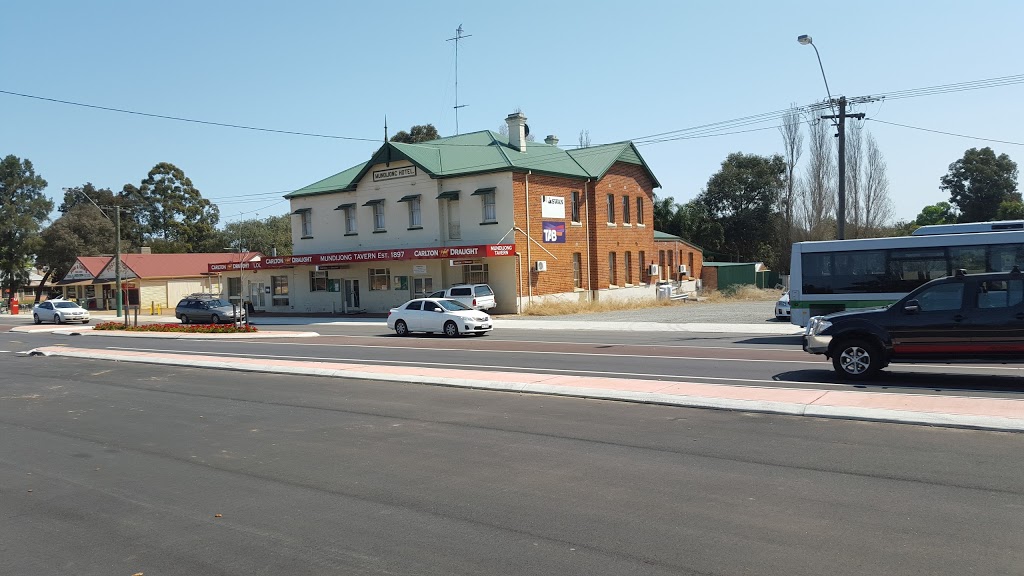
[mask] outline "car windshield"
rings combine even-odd
[[[76,304],[72,302],[58,302],[53,305],[57,308],[78,308],[80,307]]]
[[[440,305],[445,309],[450,311],[469,310],[473,310],[473,308],[455,300],[439,300],[438,303]]]

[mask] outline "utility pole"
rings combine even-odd
[[[116,314],[118,318],[122,317],[123,311],[122,284],[120,255],[121,253],[121,223],[120,215],[121,211],[120,206],[115,206],[116,219],[115,223],[116,235],[115,256],[116,260],[115,265],[116,299]]]
[[[120,220],[121,207],[117,205],[113,206],[106,207],[115,210],[115,232],[116,236],[115,245],[115,254],[116,314],[119,319],[123,314],[122,283],[120,253],[121,255],[121,231]],[[104,217],[110,221],[110,219],[101,207],[86,194],[81,192],[84,197],[97,208]]]
[[[865,113],[847,114],[846,109],[848,102],[845,96],[840,96],[836,102],[839,109],[838,114],[821,116],[822,119],[836,120],[838,143],[838,195],[837,218],[837,239],[845,239],[846,185],[846,157],[845,134],[845,122],[846,118],[865,119]]]

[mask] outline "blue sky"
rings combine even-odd
[[[414,124],[433,123],[443,135],[455,134],[453,31],[461,23],[468,37],[459,48],[460,131],[497,130],[506,115],[520,107],[538,139],[556,133],[563,144],[574,144],[582,128],[596,145],[780,110],[821,100],[826,94],[813,48],[796,43],[798,34],[811,34],[819,50],[832,94],[852,97],[1023,74],[1021,39],[1024,5],[1020,1],[823,3],[819,2],[516,2],[218,2],[181,0],[174,2],[19,2],[6,5],[0,27],[0,90],[142,112],[282,130],[371,139],[382,139],[385,114],[392,134]],[[0,94],[0,154],[30,159],[49,184],[48,193],[59,201],[63,188],[89,183],[118,190],[126,183],[137,184],[156,163],[166,161],[181,167],[201,192],[221,207],[222,222],[286,213],[288,204],[279,196],[366,160],[381,142],[295,136],[198,125],[83,108]],[[1023,83],[1001,87],[871,103],[857,109],[878,120],[989,139],[1024,142]],[[868,121],[886,159],[896,217],[913,218],[923,206],[947,199],[937,181],[969,147],[990,146],[1022,163],[1024,146],[948,136]],[[769,154],[783,151],[777,129],[680,140],[641,146],[640,150],[664,187],[655,193],[684,202],[696,196],[730,152]],[[775,121],[733,129],[771,128]]]

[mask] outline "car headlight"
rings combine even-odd
[[[820,334],[832,326],[832,323],[826,320],[821,316],[815,316],[810,319],[806,329],[805,334],[814,336]]]

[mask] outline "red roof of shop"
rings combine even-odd
[[[100,274],[110,260],[111,256],[84,256],[76,258],[87,270],[91,274],[95,277]]]
[[[238,262],[241,255],[241,261],[247,261],[262,257],[262,253],[256,252],[230,253],[222,252],[218,253],[160,254],[121,254],[122,264],[131,269],[139,278],[179,277],[200,276],[208,274],[208,267],[210,263]]]

